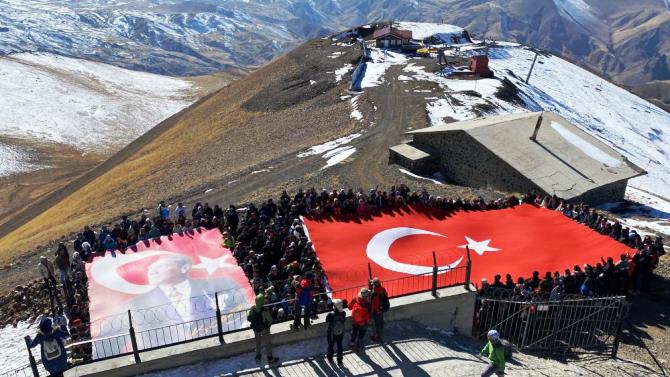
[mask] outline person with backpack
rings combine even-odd
[[[352,329],[350,345],[353,349],[358,349],[363,346],[363,340],[371,317],[370,312],[370,303],[369,299],[371,294],[370,290],[366,288],[362,288],[359,293],[358,296],[352,299],[348,306],[352,313]]]
[[[376,277],[371,280],[372,295],[371,304],[372,316],[374,323],[374,330],[375,332],[371,338],[374,341],[383,342],[384,317],[384,313],[388,311],[390,307],[390,303],[386,289],[382,286],[379,278]]]
[[[339,299],[335,299],[333,302],[333,311],[327,314],[325,321],[328,325],[327,334],[327,341],[328,345],[327,356],[328,360],[332,365],[333,361],[334,351],[334,346],[337,345],[337,362],[341,367],[343,363],[343,340],[345,328],[345,318],[346,314],[343,309],[343,301]]]
[[[251,328],[254,332],[255,342],[255,350],[256,354],[255,358],[256,362],[260,362],[261,358],[261,340],[265,343],[268,364],[272,364],[278,362],[279,359],[272,355],[272,344],[270,328],[272,323],[272,317],[269,311],[265,306],[265,297],[263,293],[256,295],[255,306],[250,309],[248,313],[247,318]]]
[[[64,341],[69,335],[63,315],[56,317],[54,322],[50,317],[45,317],[40,321],[38,334],[32,340],[29,335],[24,338],[28,347],[33,348],[40,344],[41,347],[41,360],[44,367],[49,373],[50,376],[59,377],[63,377],[63,371],[67,365],[67,356]]]
[[[479,354],[488,357],[488,364],[485,370],[481,374],[482,377],[488,377],[494,375],[499,376],[503,376],[504,374],[506,359],[506,355],[505,346],[502,344],[499,333],[495,330],[490,330],[487,334],[488,341]]]

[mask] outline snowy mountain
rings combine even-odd
[[[188,81],[146,73],[126,70],[109,65],[54,55],[22,53],[0,58],[0,93],[8,94],[3,97],[3,108],[10,111],[0,111],[0,134],[18,137],[30,137],[57,143],[72,144],[85,151],[115,149],[128,143],[165,118],[180,110],[192,102],[192,84]]]
[[[632,186],[670,199],[670,141],[667,134],[670,129],[670,114],[654,105],[586,70],[549,53],[541,53],[528,84],[524,81],[537,51],[518,44],[502,42],[488,49],[491,67],[497,77],[488,79],[464,80],[450,75],[452,68],[448,67],[434,72],[424,66],[426,58],[412,58],[397,52],[385,52],[375,48],[371,51],[372,61],[367,64],[362,85],[364,89],[382,85],[389,80],[398,80],[408,83],[425,81],[437,84],[444,91],[439,97],[428,90],[426,112],[432,125],[439,125],[458,120],[464,120],[486,115],[544,110],[558,113],[591,134],[602,140],[634,163],[646,170],[648,174],[630,181]],[[398,27],[425,34],[428,28],[438,33],[445,25],[401,22]],[[460,47],[461,53],[468,55],[480,55],[485,53],[484,48],[473,45]],[[387,77],[387,73],[393,65],[402,67],[403,74],[397,77]],[[352,104],[358,104],[362,99],[354,98]],[[352,116],[359,110],[354,105]]]
[[[392,19],[415,21],[447,22],[464,27],[473,32],[542,48],[588,65],[624,84],[632,85],[652,80],[670,80],[670,14],[667,0],[605,0],[438,0],[427,2],[400,0],[367,1],[355,0],[163,0],[159,1],[143,0],[130,2],[117,0],[0,0],[0,53],[40,51],[92,59],[134,69],[169,74],[202,74],[232,66],[247,67],[260,65],[300,41],[367,22]]]

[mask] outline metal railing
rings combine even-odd
[[[221,344],[224,344],[224,335],[248,329],[247,315],[249,308],[222,313],[220,306],[220,295],[218,291],[214,296],[215,312],[211,315],[187,321],[148,328],[139,330],[134,329],[138,321],[148,324],[147,317],[152,315],[160,322],[155,314],[159,307],[145,309],[138,311],[127,310],[123,318],[119,315],[107,318],[107,322],[95,324],[100,328],[121,330],[127,322],[126,330],[121,333],[84,340],[68,344],[66,348],[71,356],[75,353],[87,355],[67,368],[112,358],[133,354],[136,363],[141,363],[141,353],[165,347],[214,337],[218,337]],[[406,276],[381,281],[390,298],[429,291],[436,297],[437,289],[464,284],[469,289],[470,264],[468,250],[468,261],[465,266],[452,268],[438,267],[434,252],[432,272]],[[328,310],[327,304],[334,298],[350,299],[357,296],[362,288],[369,288],[369,279],[367,283],[336,290],[326,290],[313,296],[314,314],[321,314]],[[270,310],[282,308],[286,314],[283,318],[275,318],[274,324],[294,320],[288,312],[295,307],[294,299],[284,299],[266,305]],[[13,374],[3,374],[9,376],[40,376],[36,369],[38,362],[31,357],[30,364]],[[368,264],[368,278],[372,278],[372,268]]]
[[[610,352],[614,358],[618,351],[621,329],[629,311],[630,305],[624,296],[618,296],[591,298],[583,297],[573,297],[554,300],[536,298],[528,299],[512,298],[506,299],[477,296],[473,331],[473,335],[483,339],[489,329],[497,329],[504,338],[516,345],[519,350],[533,352],[556,354],[601,352]]]

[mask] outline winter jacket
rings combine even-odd
[[[41,357],[42,363],[47,371],[51,374],[55,374],[60,372],[67,366],[67,356],[64,341],[69,335],[65,325],[60,325],[53,328],[51,318],[42,318],[37,336],[33,339],[29,341],[29,347],[34,348],[39,344],[41,347]]]
[[[272,323],[272,317],[270,314],[268,309],[264,306],[265,302],[265,298],[262,294],[257,296],[255,302],[255,306],[248,311],[247,320],[250,324],[250,326],[254,332],[261,332],[266,329],[269,329]]]
[[[300,284],[296,291],[296,295],[299,305],[304,306],[310,305],[312,297],[313,288],[310,281],[304,278],[300,283]]]
[[[505,349],[500,340],[494,343],[489,340],[482,350],[481,349],[481,354],[488,357],[491,362],[495,367],[501,371],[504,371],[505,367]]]
[[[356,297],[349,302],[348,307],[352,313],[352,320],[355,325],[360,326],[365,326],[370,321],[371,317],[369,309],[369,304],[365,299],[365,301],[358,297]]]
[[[343,334],[345,325],[345,321],[346,313],[343,311],[333,310],[332,312],[328,313],[325,320],[328,325],[327,331],[327,335],[330,339],[334,335],[339,335]],[[335,327],[339,327],[339,331],[342,331],[338,334],[333,334],[334,331],[337,331]]]
[[[388,300],[388,295],[386,290],[383,286],[379,286],[374,288],[372,295],[371,303],[372,313],[375,314],[379,314],[383,312],[382,305],[383,301]]]

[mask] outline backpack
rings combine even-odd
[[[345,329],[345,317],[343,312],[337,312],[339,313],[334,313],[334,316],[332,324],[332,334],[335,335],[340,335],[344,333]]]
[[[390,301],[388,297],[389,296],[385,294],[380,296],[380,310],[383,312],[387,312],[390,308]]]
[[[53,339],[44,340],[41,345],[46,360],[53,360],[57,359],[61,356],[62,352],[60,344],[56,338],[51,338]]]
[[[256,332],[264,331],[263,330],[266,326],[263,319],[263,313],[267,310],[264,306],[261,311],[257,312],[253,307],[249,315],[250,323],[250,327]]]
[[[513,360],[513,357],[514,347],[512,343],[505,339],[500,339],[500,342],[504,349],[505,360],[509,362]]]

